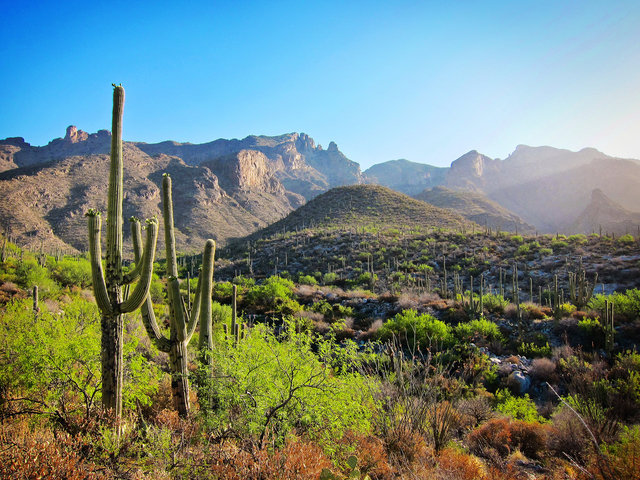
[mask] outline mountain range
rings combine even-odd
[[[325,150],[304,132],[275,136],[250,136],[240,140],[219,139],[205,144],[180,143],[169,141],[158,143],[124,142],[125,176],[125,215],[145,218],[160,214],[161,202],[160,187],[162,174],[168,172],[173,178],[176,232],[179,247],[184,251],[197,251],[207,237],[224,244],[272,224],[332,188],[349,185],[379,184],[439,207],[452,209],[467,219],[479,224],[507,230],[574,233],[598,230],[617,232],[634,231],[640,223],[640,214],[635,213],[640,202],[640,162],[610,157],[594,149],[586,149],[576,152],[548,147],[531,147],[520,145],[506,160],[492,159],[475,151],[468,152],[444,168],[403,160],[384,162],[362,172],[359,165],[346,157],[332,141]],[[84,214],[90,207],[105,210],[111,132],[103,130],[90,134],[70,125],[65,135],[44,146],[32,146],[19,136],[0,141],[0,226],[21,244],[34,248],[45,244],[50,251],[55,248],[85,250],[87,245]],[[368,198],[382,191],[364,189],[358,193]]]

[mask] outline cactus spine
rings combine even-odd
[[[166,173],[163,177],[163,211],[168,280],[167,285],[170,313],[170,331],[168,339],[161,333],[156,320],[150,295],[148,295],[142,307],[142,318],[149,337],[159,350],[169,354],[173,404],[180,415],[185,417],[189,414],[190,406],[187,361],[187,346],[191,339],[199,318],[202,338],[203,330],[211,331],[211,297],[215,244],[214,240],[207,240],[204,249],[202,271],[198,280],[193,308],[188,309],[181,296],[179,288],[177,254],[176,256],[171,177]],[[134,239],[134,250],[137,263],[141,253],[139,230],[134,222],[132,226],[132,235]],[[203,283],[207,278],[209,283],[204,287]]]
[[[92,209],[87,212],[93,286],[97,304],[101,312],[102,403],[104,408],[113,411],[116,422],[120,419],[122,410],[123,360],[123,314],[132,312],[140,307],[148,294],[151,281],[158,229],[156,219],[147,220],[147,239],[142,262],[131,275],[124,276],[122,269],[122,211],[123,189],[122,132],[122,119],[124,103],[124,88],[114,85],[113,102],[111,157],[108,195],[106,268],[103,272],[101,257],[101,216],[99,211]],[[122,286],[139,278],[139,280],[133,292],[124,301]]]

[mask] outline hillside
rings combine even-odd
[[[452,210],[466,218],[480,225],[504,231],[516,231],[521,233],[526,232],[532,233],[535,228],[526,223],[519,217],[483,195],[478,193],[466,191],[454,190],[440,186],[422,191],[413,197],[435,206]]]
[[[438,228],[457,230],[462,229],[475,229],[477,225],[452,211],[430,205],[385,187],[374,185],[353,185],[334,188],[310,201],[284,218],[264,229],[253,234],[251,238],[263,237],[283,231],[291,231],[307,227],[340,228],[367,227],[372,230],[389,229],[399,229],[404,230]]]

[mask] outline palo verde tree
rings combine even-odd
[[[193,307],[190,312],[180,294],[175,241],[171,177],[164,173],[162,186],[163,190],[163,211],[167,268],[167,289],[170,311],[170,330],[168,338],[163,335],[157,324],[150,295],[148,295],[141,309],[143,322],[150,338],[159,350],[169,354],[170,362],[173,405],[182,417],[187,416],[190,408],[187,362],[187,346],[194,332],[198,318],[200,322],[201,350],[203,340],[206,348],[211,349],[211,333],[212,311],[211,307],[213,270],[214,266],[215,243],[212,239],[207,240],[204,247],[202,268],[198,281]],[[136,264],[140,261],[142,254],[141,237],[139,223],[132,221],[132,234]]]
[[[113,102],[111,157],[108,196],[107,219],[107,247],[105,267],[103,272],[101,246],[101,216],[99,210],[91,209],[88,213],[89,245],[91,261],[93,286],[96,302],[101,312],[101,343],[102,403],[104,408],[112,411],[117,422],[121,416],[122,408],[123,365],[123,315],[139,309],[148,295],[150,288],[158,229],[157,220],[153,219],[146,221],[147,238],[142,260],[137,264],[135,269],[125,275],[122,266],[122,248],[123,240],[122,229],[123,181],[122,120],[125,94],[123,86],[114,86]],[[126,299],[123,295],[123,286],[138,280],[135,288]]]

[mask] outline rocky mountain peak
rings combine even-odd
[[[338,150],[337,144],[333,141],[331,141],[328,146],[327,150],[331,152],[337,152]]]
[[[86,131],[80,130],[74,125],[71,125],[67,127],[65,136],[64,140],[71,143],[76,143],[87,140],[89,135]]]
[[[301,153],[306,153],[315,150],[315,143],[313,139],[304,133],[300,133],[295,141],[296,149]]]
[[[472,150],[455,160],[451,165],[451,172],[455,172],[455,174],[463,173],[468,176],[482,177],[485,169],[486,165],[491,159],[481,154],[475,150]]]

